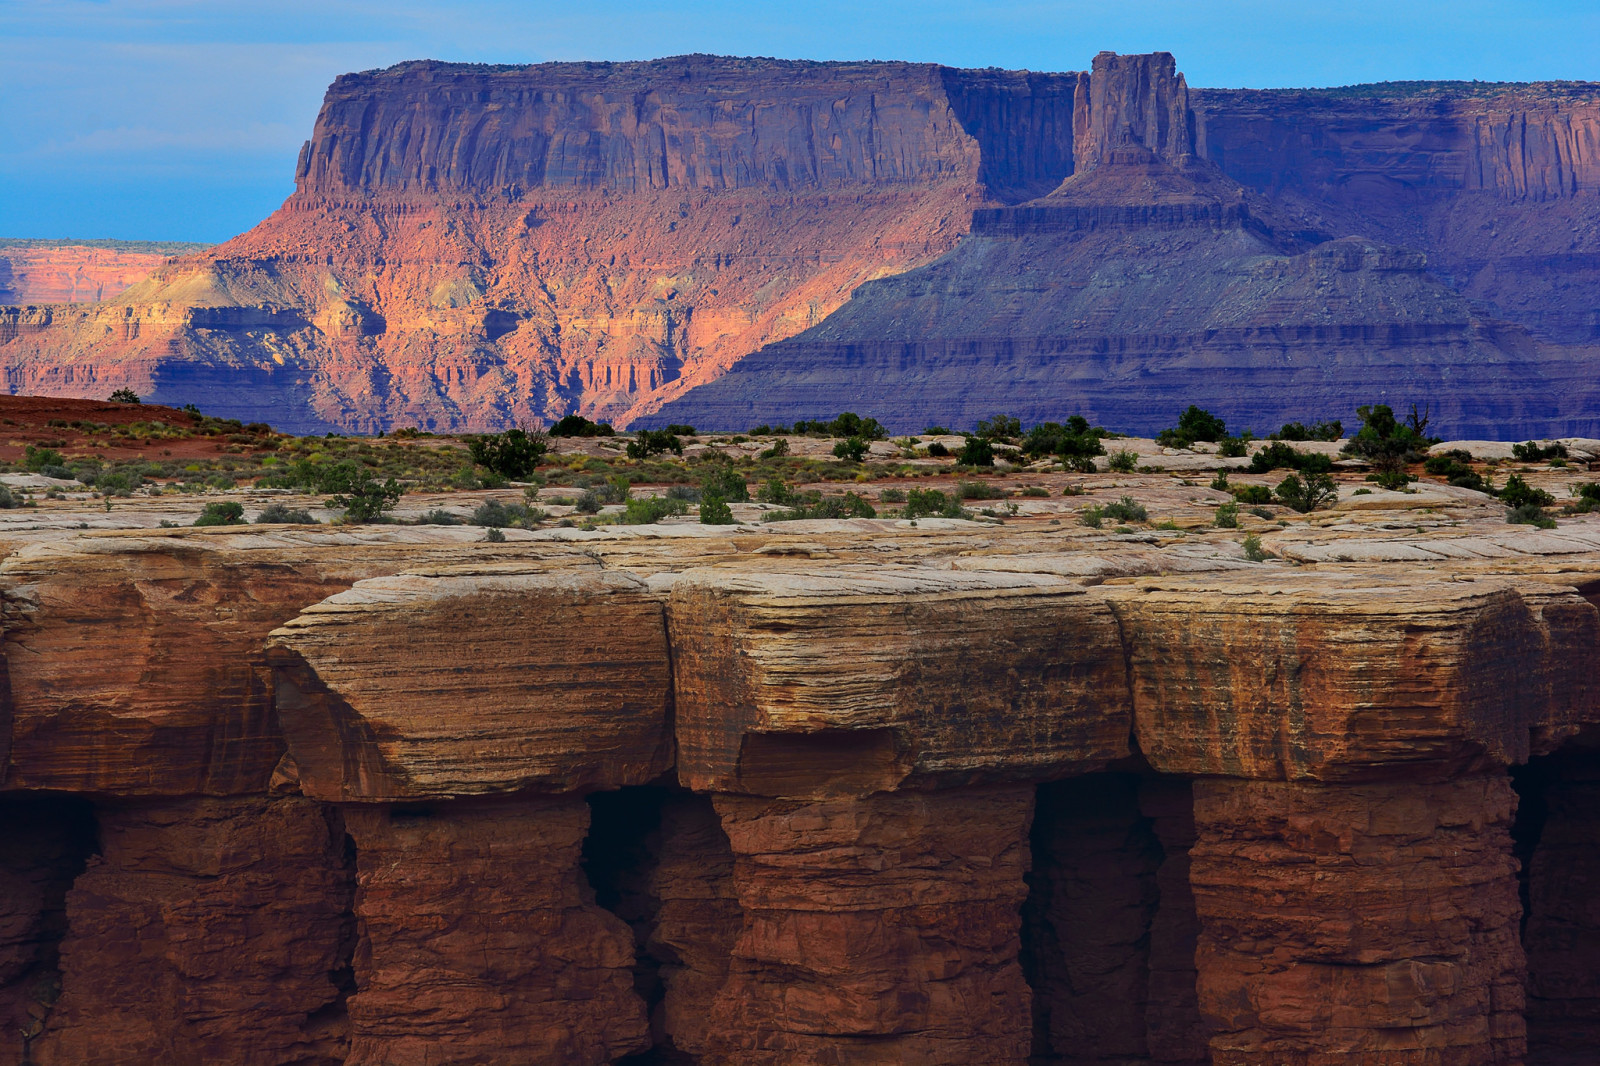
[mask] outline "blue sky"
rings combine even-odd
[[[1600,80],[1600,3],[1595,0],[1326,0],[1319,4],[1236,0],[953,3],[942,0],[765,4],[727,0],[512,2],[505,0],[318,0],[0,0],[0,236],[220,240],[242,231],[272,211],[291,191],[295,154],[310,131],[325,86],[338,74],[418,58],[490,62],[642,58],[695,52],[821,59],[899,59],[1042,70],[1082,70],[1098,50],[1173,51],[1193,86],[1318,86],[1401,79]]]

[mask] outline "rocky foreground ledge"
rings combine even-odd
[[[0,854],[0,1063],[73,1064],[797,1064],[1496,1064],[1588,1062],[1600,1030],[1600,525],[1591,516],[1546,532],[1481,520],[1417,533],[1399,511],[1394,521],[1285,529],[1266,540],[1278,558],[1249,563],[1230,539],[940,521],[564,530],[486,544],[462,527],[55,530],[14,537],[4,564],[4,841]]]

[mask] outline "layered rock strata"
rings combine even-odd
[[[3,809],[18,823],[0,834],[0,1008],[20,1023],[0,1062],[73,1063],[786,1063],[1553,1064],[1576,1061],[1593,1026],[1594,929],[1585,893],[1592,784],[1600,550],[1571,532],[1528,543],[1538,551],[1469,554],[1463,537],[1426,573],[1414,561],[1317,564],[1205,563],[1205,549],[1101,544],[1091,574],[1054,532],[861,524],[830,529],[546,534],[478,547],[448,528],[55,536],[3,564],[10,733]],[[224,687],[205,671],[150,670],[122,686],[65,680],[90,647],[114,663],[245,660],[261,687]],[[251,775],[207,776],[197,755],[260,693],[269,697]],[[85,748],[95,715],[124,729]],[[275,569],[278,598],[255,589]]]

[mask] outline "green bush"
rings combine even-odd
[[[1532,487],[1520,475],[1512,474],[1507,480],[1506,484],[1498,493],[1499,498],[1508,508],[1517,509],[1529,505],[1540,508],[1552,506],[1555,501],[1553,496],[1543,490]]]
[[[1265,473],[1276,469],[1287,468],[1303,474],[1308,473],[1317,474],[1330,472],[1334,466],[1329,456],[1319,453],[1301,452],[1280,441],[1274,441],[1257,451],[1251,460],[1249,470],[1253,473]]]
[[[670,516],[687,514],[688,506],[684,501],[659,496],[643,497],[626,500],[626,509],[619,519],[622,524],[630,525],[655,524]]]
[[[537,525],[539,520],[545,518],[545,512],[515,503],[508,504],[501,501],[490,499],[481,503],[467,520],[468,524],[483,527],[501,528],[517,526],[531,528]]]
[[[879,497],[881,502],[890,503],[902,503],[906,502],[907,498],[905,491],[894,488],[887,488],[882,491]]]
[[[730,463],[714,464],[703,472],[701,478],[701,492],[708,495],[715,494],[729,502],[748,502],[750,498],[747,482],[742,474]]]
[[[1159,432],[1157,439],[1163,446],[1189,448],[1197,441],[1217,442],[1226,437],[1226,424],[1224,420],[1194,405],[1190,405],[1180,416],[1177,427]]]
[[[506,537],[499,527],[491,527],[486,530],[483,540],[488,543],[505,543]]]
[[[1104,509],[1098,505],[1091,505],[1079,514],[1079,523],[1087,527],[1097,529],[1103,528]]]
[[[701,524],[712,525],[725,525],[734,524],[735,520],[730,507],[724,498],[715,494],[709,494],[704,497],[699,510],[699,520]]]
[[[830,421],[806,420],[795,421],[793,432],[798,435],[845,438],[860,437],[868,441],[885,440],[889,434],[874,418],[864,418],[852,412],[844,412]]]
[[[1275,438],[1290,441],[1324,441],[1331,442],[1339,440],[1342,436],[1343,430],[1342,423],[1336,419],[1329,421],[1319,421],[1308,427],[1299,422],[1286,423],[1275,436]]]
[[[1417,476],[1409,474],[1402,470],[1383,470],[1367,475],[1365,480],[1376,483],[1380,488],[1392,491],[1406,491],[1409,484],[1418,480]]]
[[[1235,486],[1228,490],[1234,497],[1236,501],[1242,504],[1262,505],[1273,503],[1273,492],[1265,486],[1257,485]]]
[[[991,441],[1013,441],[1022,434],[1020,419],[1006,415],[997,415],[989,419],[979,421],[976,428],[976,436]]]
[[[1291,473],[1278,486],[1274,493],[1281,503],[1301,513],[1309,513],[1336,501],[1338,497],[1337,483],[1328,474],[1308,473],[1303,477]]]
[[[384,513],[394,507],[403,492],[394,477],[380,483],[360,464],[348,460],[338,465],[340,476],[330,483],[338,487],[325,490],[339,493],[326,501],[326,506],[345,510],[344,521],[352,523],[365,523],[381,520]]]
[[[980,481],[962,480],[956,485],[955,492],[956,497],[961,500],[976,499],[999,499],[1004,498],[1008,495],[1002,487],[986,482]]]
[[[926,517],[961,517],[963,512],[958,498],[935,489],[912,489],[908,494],[906,505],[902,513],[904,518],[911,519]]]
[[[798,497],[790,487],[780,478],[775,477],[768,480],[757,492],[757,499],[762,502],[784,506],[791,506],[798,502]]]
[[[1556,528],[1557,523],[1545,514],[1542,507],[1533,503],[1525,503],[1510,509],[1507,513],[1507,522],[1511,524],[1523,524],[1532,525],[1542,529]]]
[[[1341,453],[1366,460],[1378,471],[1399,470],[1409,463],[1424,461],[1426,450],[1439,439],[1426,435],[1427,417],[1418,413],[1415,404],[1407,424],[1399,423],[1389,405],[1360,406],[1358,413],[1363,423],[1361,428],[1344,446]]]
[[[853,492],[848,492],[840,497],[826,497],[789,509],[772,512],[764,517],[764,521],[771,522],[810,519],[874,518],[878,513],[865,498]]]
[[[836,443],[831,451],[835,457],[854,462],[860,462],[866,455],[869,449],[868,441],[859,436],[851,436]]]
[[[1536,463],[1554,459],[1568,459],[1568,452],[1564,445],[1555,442],[1548,446],[1540,446],[1535,440],[1517,444],[1512,447],[1513,457],[1518,461],[1529,463]]]
[[[768,448],[759,453],[759,459],[773,459],[787,456],[790,452],[790,447],[787,439],[779,438]]]
[[[1253,562],[1261,562],[1271,557],[1269,552],[1264,550],[1259,535],[1249,534],[1244,538],[1242,545],[1246,558]]]
[[[1120,450],[1111,454],[1108,465],[1111,471],[1121,473],[1131,473],[1136,470],[1138,457],[1135,452],[1128,450]]]
[[[927,453],[930,457],[941,458],[950,456],[949,449],[942,443],[938,441],[933,441],[928,444],[926,449]]]
[[[578,513],[590,515],[596,514],[601,510],[602,504],[599,495],[592,490],[586,490],[575,500],[574,507]]]
[[[306,509],[292,509],[281,503],[273,503],[262,510],[255,520],[256,524],[316,524],[316,519]]]
[[[1106,454],[1101,440],[1109,434],[1103,428],[1091,427],[1085,417],[1074,415],[1064,423],[1044,422],[1031,428],[1023,439],[1021,447],[1024,454],[1035,459],[1047,455],[1056,455],[1068,468],[1081,472],[1093,472],[1094,458]]]
[[[473,439],[468,443],[469,454],[474,463],[506,478],[520,479],[532,473],[549,448],[543,432],[528,433],[518,427],[502,433],[482,436]]]
[[[1229,503],[1218,506],[1214,519],[1214,525],[1219,528],[1238,528],[1239,507],[1237,503]]]
[[[576,438],[609,437],[615,434],[614,428],[607,422],[593,422],[576,414],[563,417],[552,426],[548,432],[549,437]]]
[[[60,452],[48,447],[37,447],[30,444],[25,446],[23,461],[24,468],[31,472],[37,472],[48,466],[64,466],[64,459]]]
[[[121,388],[114,391],[109,398],[111,402],[131,404],[141,404],[141,398],[129,388]],[[221,524],[219,523],[208,523],[211,524]]]
[[[242,504],[233,501],[206,503],[201,515],[194,521],[193,526],[220,526],[244,524]]]
[[[442,509],[436,508],[423,513],[416,521],[418,525],[434,525],[451,526],[464,524],[462,519],[454,513]]]
[[[668,430],[642,430],[627,445],[625,451],[629,458],[639,460],[646,459],[653,455],[665,453],[669,451],[681,457],[683,453],[683,444],[678,435]]]
[[[1459,449],[1453,449],[1440,454],[1429,456],[1424,463],[1424,468],[1428,474],[1445,478],[1449,484],[1482,492],[1488,493],[1492,491],[1486,480],[1469,466],[1473,460],[1469,452]]]
[[[1123,495],[1118,501],[1104,505],[1102,512],[1104,517],[1120,522],[1144,522],[1148,520],[1148,514],[1146,508],[1127,495]]]
[[[994,466],[994,452],[991,442],[984,438],[973,436],[968,436],[957,458],[958,464],[967,466],[980,467]]]
[[[1218,453],[1219,457],[1228,458],[1244,457],[1247,453],[1246,443],[1242,438],[1229,436],[1220,441]]]

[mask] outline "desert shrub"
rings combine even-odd
[[[1509,508],[1515,509],[1530,505],[1540,508],[1552,506],[1555,501],[1551,494],[1543,490],[1532,487],[1520,475],[1513,474],[1507,480],[1506,484],[1498,493],[1499,499]]]
[[[790,487],[780,478],[775,477],[768,480],[757,492],[757,499],[762,502],[784,506],[789,506],[798,502],[798,497]]]
[[[1090,528],[1099,529],[1103,527],[1104,509],[1098,505],[1091,505],[1083,510],[1079,516],[1080,524]]]
[[[1120,450],[1111,454],[1108,463],[1110,470],[1119,473],[1133,473],[1137,468],[1138,455],[1131,450]]]
[[[1301,513],[1308,513],[1336,501],[1338,497],[1337,483],[1327,474],[1309,473],[1303,476],[1291,474],[1278,485],[1275,494],[1281,503]]]
[[[974,499],[998,499],[1005,498],[1007,494],[1003,489],[996,485],[981,481],[964,480],[957,483],[955,490],[956,497],[963,500]]]
[[[602,507],[602,503],[598,494],[592,490],[586,490],[578,496],[573,505],[578,513],[590,515],[598,513]]]
[[[967,436],[962,448],[957,457],[958,464],[967,466],[980,467],[994,466],[994,451],[991,442],[987,439],[975,436]]]
[[[906,502],[907,496],[905,491],[893,488],[886,488],[880,494],[880,501],[887,503],[902,503]]]
[[[565,416],[556,422],[548,431],[549,437],[576,438],[609,437],[615,434],[614,428],[607,422],[593,422],[576,414]]]
[[[701,482],[701,489],[704,494],[709,495],[715,494],[730,502],[748,502],[750,498],[747,482],[742,474],[730,463],[720,463],[711,466],[702,473]]]
[[[220,526],[244,524],[242,505],[234,501],[207,503],[201,514],[194,522],[193,526]]]
[[[1249,534],[1244,538],[1242,545],[1246,558],[1253,562],[1261,562],[1271,557],[1270,553],[1263,549],[1259,535]]]
[[[1363,424],[1344,446],[1341,453],[1366,460],[1378,471],[1402,469],[1406,464],[1422,461],[1428,448],[1439,440],[1426,435],[1428,418],[1413,405],[1410,418],[1403,424],[1396,419],[1389,405],[1371,405],[1357,408]]]
[[[642,430],[626,446],[625,452],[629,458],[639,460],[646,459],[653,455],[671,452],[680,457],[683,453],[683,444],[679,436],[667,430]]]
[[[469,455],[474,463],[505,478],[519,479],[531,474],[548,450],[548,444],[542,432],[529,433],[519,428],[514,428],[501,433],[476,437],[469,442]]]
[[[1190,405],[1180,416],[1176,427],[1159,432],[1157,439],[1163,446],[1188,448],[1198,441],[1218,442],[1226,436],[1226,424],[1224,420],[1194,405]]]
[[[1031,428],[1023,439],[1020,450],[1031,459],[1055,454],[1068,468],[1083,472],[1092,472],[1094,468],[1094,457],[1106,454],[1102,442],[1108,431],[1098,427],[1091,427],[1085,417],[1074,415],[1064,423],[1044,422]]]
[[[813,420],[802,420],[794,422],[793,433],[800,435],[846,438],[859,436],[868,442],[887,439],[887,430],[875,419],[846,411],[829,421]]]
[[[1245,456],[1247,452],[1246,442],[1242,438],[1229,436],[1219,442],[1218,456],[1225,458],[1236,458]]]
[[[435,508],[425,512],[416,520],[418,525],[434,525],[451,526],[464,524],[462,518],[451,512],[439,508]]]
[[[1274,517],[1274,512],[1265,507],[1259,506],[1248,508],[1248,512],[1256,517],[1264,519],[1270,519]]]
[[[976,436],[993,441],[1011,441],[1021,436],[1022,431],[1020,420],[1014,417],[1002,414],[978,422],[976,429]]]
[[[1513,457],[1518,461],[1529,463],[1536,463],[1554,459],[1568,459],[1568,452],[1564,445],[1557,442],[1546,446],[1541,446],[1535,441],[1529,441],[1512,446]]]
[[[869,446],[866,440],[858,436],[852,436],[838,442],[833,446],[832,453],[835,457],[855,462],[860,462],[868,452]]]
[[[141,404],[141,398],[129,388],[121,388],[114,391],[109,398],[111,402],[131,404]],[[219,523],[207,523],[210,524],[221,524]]]
[[[255,520],[256,524],[315,524],[316,520],[307,509],[292,509],[281,503],[273,503],[262,510]]]
[[[1227,503],[1219,506],[1216,511],[1213,524],[1219,528],[1238,528],[1239,507],[1237,503]]]
[[[876,509],[863,497],[853,492],[848,492],[838,497],[826,497],[788,509],[771,512],[763,520],[770,522],[809,519],[828,519],[873,518],[877,516]]]
[[[530,528],[536,525],[545,516],[544,512],[519,504],[490,499],[483,502],[476,508],[467,520],[468,524],[484,527],[498,528],[516,526]]]
[[[505,543],[506,537],[499,527],[489,527],[486,531],[483,541],[489,543]]]
[[[1336,441],[1341,438],[1343,431],[1342,423],[1337,420],[1315,422],[1309,427],[1299,422],[1286,423],[1274,437],[1285,441]]]
[[[688,506],[683,500],[675,500],[660,496],[643,497],[626,500],[626,509],[619,519],[622,524],[635,525],[658,523],[666,517],[687,514]]]
[[[1574,485],[1570,491],[1573,496],[1600,504],[1600,483],[1591,482]]]
[[[64,459],[61,453],[49,447],[35,446],[30,444],[25,446],[23,460],[24,468],[31,472],[38,472],[48,466],[64,466]]]
[[[1219,491],[1231,491],[1231,488],[1226,471],[1219,470],[1214,476],[1209,486],[1211,489]]]
[[[724,498],[715,494],[709,494],[704,497],[699,510],[699,520],[701,524],[712,525],[724,525],[733,524],[735,520],[730,507]]]
[[[920,490],[912,489],[908,494],[906,505],[903,511],[903,517],[910,519],[926,517],[961,517],[962,512],[958,498],[935,489]]]
[[[1104,517],[1120,522],[1144,522],[1148,520],[1147,509],[1128,495],[1124,495],[1117,501],[1104,505],[1102,512]]]
[[[1446,479],[1449,484],[1482,492],[1491,492],[1490,487],[1484,478],[1471,468],[1472,457],[1467,451],[1459,449],[1453,449],[1447,452],[1429,456],[1424,463],[1424,468],[1428,474]]]
[[[758,454],[760,459],[773,459],[787,456],[790,452],[790,447],[787,439],[779,438],[769,447]]]
[[[1546,515],[1542,507],[1533,503],[1525,503],[1507,510],[1507,522],[1511,524],[1523,524],[1532,525],[1542,529],[1555,528],[1557,524],[1553,519]]]
[[[669,499],[681,500],[687,503],[695,504],[700,502],[705,494],[700,488],[684,485],[674,485],[669,487],[666,494]]]
[[[1259,505],[1270,504],[1273,500],[1273,495],[1271,490],[1265,486],[1257,485],[1248,485],[1232,487],[1228,489],[1238,503],[1245,504]]]
[[[927,454],[931,457],[941,458],[950,456],[949,449],[941,442],[935,441],[929,443],[927,447]]]
[[[1304,474],[1328,473],[1334,468],[1330,456],[1318,453],[1301,452],[1280,441],[1273,441],[1255,453],[1251,460],[1249,470],[1254,473],[1265,473],[1276,469],[1285,468]]]
[[[345,522],[364,523],[381,520],[384,513],[394,507],[403,491],[393,477],[382,483],[378,482],[366,467],[352,460],[345,460],[330,469],[322,490],[337,493],[325,502],[328,507],[343,509]]]
[[[1375,473],[1367,475],[1366,480],[1375,483],[1381,488],[1392,491],[1408,491],[1407,486],[1418,479],[1415,475],[1411,475],[1403,470],[1381,470]]]
[[[19,502],[16,496],[12,492],[9,486],[0,484],[0,509],[11,509],[19,506]]]

